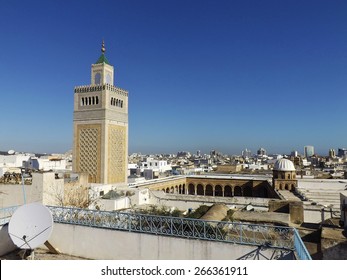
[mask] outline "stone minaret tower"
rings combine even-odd
[[[74,87],[74,124],[73,147],[73,172],[86,172],[89,176],[89,182],[94,183],[112,184],[113,183],[127,183],[127,176],[128,134],[128,93],[127,91],[114,86],[114,68],[108,61],[105,56],[105,50],[104,43],[102,41],[101,56],[91,68],[91,85]]]

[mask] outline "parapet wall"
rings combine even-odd
[[[246,258],[251,253],[257,250],[258,247],[254,246],[241,245],[211,241],[170,237],[151,234],[146,234],[115,230],[96,228],[83,226],[55,223],[52,235],[49,241],[55,247],[59,249],[62,253],[91,259],[116,260],[189,260],[227,259],[232,260],[242,258]],[[278,251],[268,248],[261,251],[262,255],[269,259],[273,258],[280,257],[281,250]]]

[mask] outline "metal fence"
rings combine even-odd
[[[54,222],[59,223],[71,224],[133,232],[169,236],[183,238],[206,240],[256,246],[264,246],[295,251],[298,259],[311,259],[311,258],[297,230],[290,227],[286,227],[256,224],[230,222],[212,221],[174,217],[149,215],[123,212],[114,212],[62,207],[48,206],[52,213]],[[11,207],[9,208],[0,209],[0,224],[6,224],[17,207]]]
[[[294,227],[294,244],[295,252],[297,256],[298,259],[303,260],[312,260],[312,259],[305,245],[300,236],[298,231]]]
[[[294,228],[254,224],[214,221],[206,221],[194,219],[149,215],[132,213],[99,211],[73,208],[67,208],[48,206],[53,214],[54,221],[60,223],[64,223],[119,230],[169,236],[184,238],[191,238],[205,240],[216,241],[249,245],[263,245],[270,246],[274,248],[294,249]]]
[[[0,211],[0,225],[4,225],[4,224],[8,223],[11,217],[17,208],[19,206],[11,206],[13,207],[1,208]]]

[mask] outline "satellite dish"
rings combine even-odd
[[[48,240],[52,232],[53,226],[53,220],[52,215],[49,209],[45,206],[40,203],[33,203],[29,204],[26,204],[20,207],[15,211],[10,220],[9,225],[8,231],[11,239],[16,246],[21,249],[34,249],[43,244]]]
[[[250,204],[246,206],[246,210],[249,211],[254,211],[254,207]]]
[[[8,151],[9,156],[10,155],[12,155],[16,152],[15,151],[11,149],[11,150]]]

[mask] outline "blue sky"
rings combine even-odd
[[[115,85],[129,91],[129,152],[156,153],[174,153],[180,150],[209,152],[212,148],[230,154],[240,154],[242,149],[247,148],[255,152],[260,146],[272,153],[289,153],[293,150],[303,151],[304,145],[313,145],[319,154],[327,154],[328,148],[347,147],[346,111],[347,97],[347,1],[277,1],[220,0],[216,1],[171,0],[121,1],[22,1],[1,1],[0,34],[0,74],[1,90],[0,150],[14,149],[18,151],[43,152],[64,152],[72,148],[73,94],[74,86],[90,84],[90,68],[100,55],[101,39],[106,40],[106,56],[115,69]]]

